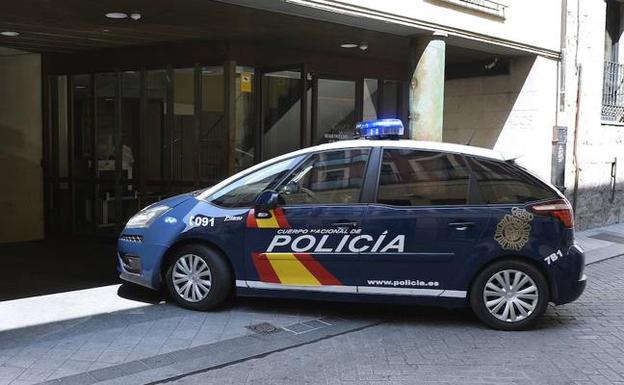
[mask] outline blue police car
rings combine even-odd
[[[205,310],[217,307],[232,295],[277,296],[372,301],[381,299],[448,306],[470,306],[480,319],[493,328],[515,331],[532,325],[544,312],[548,303],[563,304],[576,300],[585,288],[584,253],[574,241],[573,216],[570,204],[560,192],[495,151],[462,145],[399,140],[403,127],[398,119],[360,123],[361,139],[325,144],[289,153],[254,166],[204,190],[176,196],[146,207],[129,220],[118,241],[118,260],[121,279],[155,289],[166,287],[175,301],[186,308]]]

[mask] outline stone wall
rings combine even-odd
[[[617,223],[624,221],[624,126],[596,124],[591,132],[585,132],[579,144],[578,157],[580,167],[575,219],[577,228],[582,229]],[[617,157],[617,162],[615,184],[615,193],[613,189],[613,184],[611,176],[612,164]],[[573,203],[574,199],[573,188],[569,188],[567,192],[569,198]],[[567,181],[573,186],[574,180]]]

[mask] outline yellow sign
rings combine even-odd
[[[253,73],[249,72],[242,72],[241,75],[240,88],[241,92],[246,93],[251,93],[252,91],[252,79]]]

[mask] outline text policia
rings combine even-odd
[[[368,252],[375,253],[404,252],[405,239],[405,235],[388,236],[388,231],[385,231],[376,238],[367,234],[358,234],[362,229],[354,229],[350,232],[337,229],[280,229],[272,239],[266,251],[267,252],[272,252],[279,248],[286,248],[288,251],[298,253],[308,252],[315,253],[357,253]],[[338,242],[330,242],[330,237],[340,237]],[[335,246],[330,246],[330,244],[335,244]]]

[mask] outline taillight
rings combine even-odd
[[[535,214],[540,215],[545,215],[554,217],[559,219],[563,223],[565,227],[569,228],[573,228],[574,222],[574,218],[572,208],[566,200],[562,199],[558,199],[556,200],[539,203],[529,206],[529,210]]]

